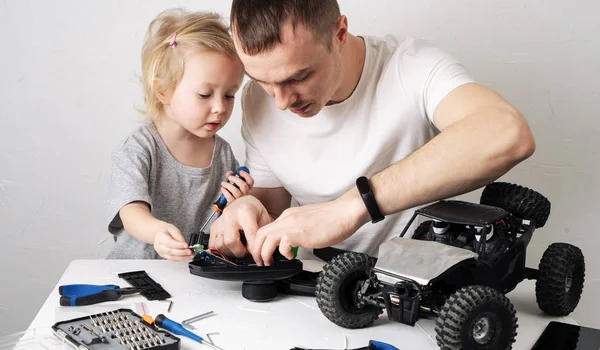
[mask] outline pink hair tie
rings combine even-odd
[[[169,45],[172,47],[175,47],[176,45],[176,38],[177,34],[176,31],[173,35],[173,37]]]

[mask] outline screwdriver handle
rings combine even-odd
[[[180,324],[168,318],[163,314],[158,314],[154,320],[155,325],[164,329],[174,334],[178,335],[182,335],[194,340],[200,343],[203,343],[203,338],[192,332],[186,329]]]
[[[217,212],[221,212],[225,207],[227,203],[227,201],[226,197],[222,194],[220,198],[218,200],[214,202],[213,207],[214,211]],[[240,167],[236,169],[232,175],[237,177],[240,178],[245,181],[245,179],[240,175],[240,171],[245,171],[246,173],[250,173],[249,169],[245,166],[240,166]],[[231,181],[227,181],[237,187],[239,187],[233,183]]]
[[[391,345],[387,343],[382,342],[373,340],[370,340],[368,349],[379,350],[399,350],[398,348]]]

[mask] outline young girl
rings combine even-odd
[[[145,98],[147,121],[131,133],[112,153],[113,165],[108,196],[109,231],[117,242],[106,258],[141,259],[162,257],[174,261],[190,260],[194,255],[186,244],[191,234],[198,231],[211,212],[212,203],[223,193],[229,202],[248,193],[253,184],[253,178],[246,172],[239,173],[247,182],[230,175],[239,165],[228,143],[216,134],[226,123],[232,112],[235,95],[243,80],[243,68],[226,27],[218,15],[210,13],[187,12],[177,9],[164,11],[150,23],[142,51],[142,80]],[[226,182],[226,177],[237,185],[239,189]]]

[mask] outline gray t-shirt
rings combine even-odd
[[[212,204],[220,195],[221,182],[225,180],[225,173],[230,170],[234,171],[239,165],[228,142],[216,135],[211,165],[205,168],[196,168],[183,165],[172,156],[151,122],[147,122],[129,135],[112,153],[112,170],[107,201],[108,231],[114,235],[115,244],[107,256],[108,259],[160,259],[153,246],[139,241],[125,231],[119,214],[120,208],[133,201],[142,201],[149,204],[152,215],[156,218],[175,225],[182,233],[187,242],[191,234],[198,231],[212,212]],[[206,233],[210,224],[204,229]]]

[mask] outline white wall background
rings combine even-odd
[[[103,204],[109,174],[111,150],[131,129],[140,118],[133,109],[141,103],[141,90],[136,79],[140,66],[139,53],[146,26],[155,14],[168,7],[180,5],[192,9],[215,10],[228,17],[230,1],[212,0],[163,1],[73,0],[68,1],[2,0],[0,4],[0,227],[2,250],[0,256],[0,335],[16,332],[26,328],[70,261],[74,259],[103,257],[111,242],[105,227]],[[600,293],[600,233],[597,228],[597,214],[600,210],[599,157],[600,64],[600,25],[597,1],[519,0],[453,0],[387,1],[340,0],[342,10],[349,18],[350,31],[355,34],[382,34],[391,33],[429,38],[455,55],[479,81],[497,90],[524,112],[532,127],[537,143],[537,153],[502,179],[535,188],[552,201],[552,213],[547,225],[533,240],[528,258],[530,266],[536,266],[546,245],[555,241],[567,241],[581,246],[587,259],[588,272],[583,300],[574,315],[580,323],[600,327],[600,307],[593,295]],[[237,156],[244,162],[244,147],[239,134],[240,120],[238,103],[233,118],[220,134],[230,141]],[[478,191],[464,198],[477,200]]]

